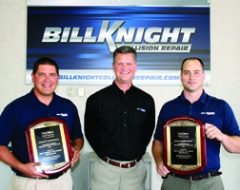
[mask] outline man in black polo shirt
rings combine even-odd
[[[127,46],[123,46],[116,49],[113,54],[113,67],[116,78],[114,82],[109,86],[95,93],[88,98],[86,106],[85,119],[85,135],[93,149],[99,157],[95,163],[93,169],[92,180],[91,185],[93,190],[144,190],[144,184],[146,176],[146,168],[141,158],[145,154],[147,146],[152,136],[155,123],[155,107],[153,98],[149,94],[132,85],[132,79],[135,73],[137,67],[136,58],[136,50]]]

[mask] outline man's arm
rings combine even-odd
[[[222,142],[221,140],[222,144],[227,151],[231,153],[240,153],[240,137],[238,136],[230,136],[223,134],[223,138]]]
[[[84,143],[84,139],[82,138],[78,138],[76,139],[72,142],[72,146],[73,156],[71,160],[71,165],[73,166],[78,160],[80,156],[80,152],[83,147]]]
[[[152,99],[151,110],[150,108],[149,112],[147,116],[147,120],[146,123],[144,127],[145,127],[143,134],[142,135],[144,140],[143,144],[144,142],[145,147],[147,147],[152,137],[155,126],[155,105],[153,100]]]
[[[39,166],[42,164],[38,162],[34,163],[28,163],[24,164],[19,161],[9,150],[6,146],[4,146],[0,145],[0,160],[10,166],[14,168],[28,176],[32,178],[44,178],[48,177],[48,176],[41,173],[36,170],[35,171],[35,166]]]
[[[158,140],[154,140],[152,146],[152,151],[153,155],[156,165],[157,169],[157,173],[163,177],[165,177],[170,171],[164,166],[163,161],[163,147],[162,142]]]
[[[240,137],[238,136],[229,136],[221,132],[216,126],[212,125],[213,124],[206,123],[205,126],[205,131],[207,138],[211,139],[215,139],[221,142],[225,149],[230,153],[240,153]]]
[[[98,148],[99,136],[97,132],[97,117],[94,110],[94,106],[92,102],[92,98],[90,96],[87,100],[86,104],[84,124],[84,129],[86,138],[94,151],[96,152]]]

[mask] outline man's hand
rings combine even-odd
[[[157,167],[157,172],[160,176],[165,177],[169,174],[167,173],[171,173],[170,172],[164,165],[163,162],[160,162],[158,166]]]
[[[44,174],[41,173],[41,171],[39,171],[34,167],[42,165],[41,164],[40,162],[36,162],[34,163],[28,163],[23,165],[23,168],[22,173],[23,173],[27,176],[31,178],[48,178],[48,176]]]
[[[156,163],[157,171],[158,174],[163,177],[166,177],[169,172],[170,174],[170,171],[164,166],[163,161],[163,157],[162,155],[163,151],[163,147],[162,142],[158,140],[154,140],[152,146],[152,151],[155,162]]]
[[[72,166],[78,161],[80,157],[80,153],[79,153],[78,149],[73,146],[72,145],[73,158],[72,156],[71,162],[71,166]]]
[[[221,142],[222,142],[224,138],[224,134],[215,126],[211,124],[207,123],[206,123],[204,127],[205,127],[205,133],[207,138],[211,139],[215,139]]]

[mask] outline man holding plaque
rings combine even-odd
[[[40,190],[45,189],[68,190],[72,189],[73,184],[71,176],[71,172],[69,168],[75,164],[79,158],[79,152],[83,146],[83,135],[81,129],[81,125],[76,106],[71,101],[54,94],[58,83],[59,72],[57,63],[52,59],[44,57],[39,59],[34,63],[33,70],[31,75],[34,86],[32,90],[27,94],[15,100],[5,107],[0,117],[0,160],[12,167],[14,174],[9,189],[12,190]],[[12,152],[7,148],[10,141],[12,145]],[[45,169],[45,163],[48,167]]]
[[[160,111],[158,118],[157,126],[152,147],[152,151],[156,164],[158,174],[162,176],[163,180],[161,190],[184,190],[188,189],[201,190],[209,189],[214,190],[223,190],[224,188],[221,178],[220,179],[221,172],[219,172],[220,166],[220,145],[223,145],[226,150],[231,153],[240,153],[240,134],[239,127],[233,112],[228,103],[223,100],[207,95],[203,88],[203,83],[205,78],[204,65],[201,59],[197,58],[188,58],[182,61],[180,78],[183,86],[183,92],[179,97],[164,104]]]
[[[86,104],[85,121],[85,135],[98,157],[93,167],[91,184],[92,190],[145,190],[146,168],[142,158],[153,133],[155,122],[155,107],[153,98],[149,94],[132,85],[132,79],[135,73],[137,67],[136,58],[136,51],[131,47],[127,46],[123,46],[116,49],[113,54],[113,64],[112,64],[116,77],[115,81],[109,86],[97,92],[89,97]]]

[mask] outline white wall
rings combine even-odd
[[[240,89],[239,84],[240,80],[239,76],[240,66],[239,60],[240,42],[240,37],[239,33],[240,29],[240,10],[240,1],[236,0],[227,1],[219,0],[211,0],[211,85],[205,87],[206,92],[214,96],[225,99],[232,107],[235,113],[237,119],[240,125],[240,103],[239,99],[240,93]],[[3,108],[12,100],[28,92],[33,87],[25,83],[26,57],[26,46],[27,0],[0,0],[0,112],[2,112]],[[222,170],[223,174],[222,177],[226,190],[240,190],[240,185],[238,182],[240,178],[240,156],[235,154],[229,154],[222,148],[221,155]],[[163,104],[167,101],[179,95],[181,91],[181,86],[139,86],[144,90],[150,93],[155,99],[157,114]],[[86,93],[84,97],[73,96],[69,98],[77,105],[83,125],[83,119],[85,107],[85,103],[88,96],[104,86],[80,86],[85,88]],[[152,183],[153,190],[158,189],[161,183],[161,179],[155,171],[155,164],[153,164]],[[1,185],[7,186],[8,180],[8,170],[0,164],[0,175]],[[82,170],[76,176],[86,176],[86,167],[85,167],[87,156],[83,156],[81,160]],[[67,90],[68,86],[59,86],[56,92],[62,96],[67,97]],[[80,190],[85,190],[86,178],[80,177],[81,179]],[[84,147],[83,154],[85,154],[91,150],[90,146],[86,143]],[[150,151],[151,143],[148,147],[148,151]],[[76,90],[78,86],[74,86]]]

